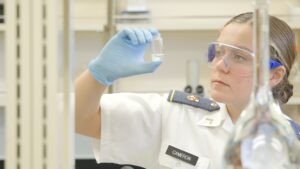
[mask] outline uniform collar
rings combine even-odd
[[[227,132],[231,132],[233,127],[233,124],[231,119],[227,111],[226,105],[220,103],[220,110],[212,112],[209,113],[201,118],[200,119],[198,122],[198,125],[208,127],[215,127],[222,126]]]

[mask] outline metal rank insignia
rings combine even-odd
[[[218,104],[212,100],[200,96],[187,93],[181,91],[171,90],[168,97],[168,101],[171,102],[188,105],[206,110],[211,112],[212,111],[219,110],[220,108]]]
[[[213,102],[212,101],[210,105],[213,107],[219,107],[219,105],[217,103]]]
[[[199,102],[200,100],[200,98],[198,96],[194,95],[189,95],[188,94],[187,99],[194,102]]]

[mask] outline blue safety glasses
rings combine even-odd
[[[242,67],[249,68],[252,66],[253,62],[254,53],[250,50],[231,45],[223,43],[218,42],[214,42],[209,45],[208,50],[208,61],[212,63],[217,61],[221,59],[223,59],[225,65],[230,66],[235,70],[236,67],[236,71],[240,71],[237,69]],[[282,66],[282,63],[272,59],[270,59],[269,66],[270,70],[277,68],[277,67]]]

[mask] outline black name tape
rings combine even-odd
[[[198,157],[194,155],[179,149],[174,147],[170,145],[169,145],[166,151],[166,154],[171,156],[175,158],[183,161],[194,166],[197,164],[198,158]]]

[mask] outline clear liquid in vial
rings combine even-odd
[[[164,57],[164,54],[162,53],[154,53],[156,54],[152,54],[152,61],[162,61]]]
[[[151,54],[152,58],[152,61],[162,61],[165,55],[163,49],[163,40],[161,36],[162,35],[157,35],[154,39],[152,43],[151,44],[152,56]]]

